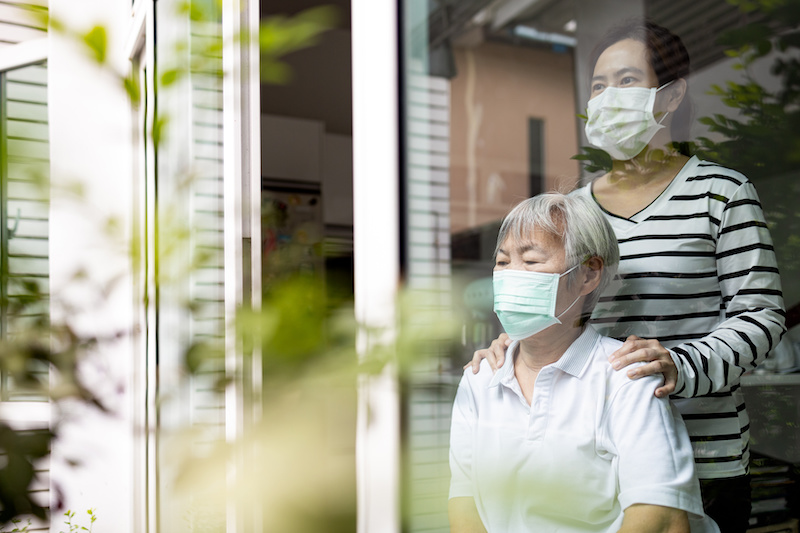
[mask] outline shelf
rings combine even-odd
[[[800,385],[800,373],[755,373],[746,375],[741,378],[741,383],[743,387],[749,387],[769,385],[778,386],[788,385],[786,386]]]

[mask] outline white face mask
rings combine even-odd
[[[669,112],[665,113],[657,122],[653,112],[657,92],[671,84],[670,82],[658,88],[630,87],[626,88],[608,87],[600,94],[588,101],[585,131],[588,140],[592,145],[605,151],[615,160],[628,160],[637,155],[645,148],[659,130],[665,127],[661,123]]]
[[[569,307],[556,317],[555,310],[559,279],[579,266],[577,265],[561,274],[514,270],[502,270],[493,272],[494,309],[505,331],[512,340],[523,340],[539,332],[552,325],[561,323],[559,318],[571,308],[580,297],[576,298]]]

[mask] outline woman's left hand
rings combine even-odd
[[[632,380],[659,373],[663,374],[665,383],[654,392],[657,397],[666,397],[674,391],[677,383],[678,371],[670,354],[657,340],[653,339],[646,340],[631,334],[626,340],[622,346],[609,356],[609,361],[617,371],[635,362],[643,362],[648,363],[628,371],[628,375]]]

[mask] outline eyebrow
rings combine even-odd
[[[523,254],[526,252],[533,250],[534,251],[542,251],[541,247],[533,243],[529,243],[521,245],[517,249],[518,253]],[[502,248],[498,248],[497,253],[499,254],[510,255],[506,250]]]
[[[613,73],[615,77],[619,78],[625,74],[630,73],[638,74],[642,76],[645,74],[642,70],[635,67],[625,67]],[[601,81],[606,79],[606,76],[602,75],[592,76],[591,81]]]

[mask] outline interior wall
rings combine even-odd
[[[262,113],[323,121],[327,132],[352,136],[352,98],[350,10],[349,0],[339,0],[335,2],[323,2],[307,0],[270,2],[262,7],[262,17],[291,14],[318,5],[334,5],[337,10],[339,21],[336,28],[324,33],[316,45],[290,54],[283,59],[291,68],[293,74],[288,83],[282,85],[262,84],[261,91]]]

